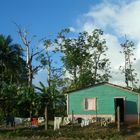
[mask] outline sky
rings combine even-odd
[[[128,39],[133,40],[135,44],[136,49],[135,51],[136,61],[134,62],[134,66],[138,75],[138,79],[140,79],[140,0],[79,0],[0,0],[0,33],[6,35],[11,35],[14,42],[18,42],[21,43],[17,33],[16,27],[14,23],[15,22],[28,30],[31,35],[36,35],[38,39],[45,38],[43,37],[51,38],[55,37],[60,30],[64,28],[69,28],[75,33],[77,33],[85,30],[89,32],[89,33],[96,28],[101,28],[104,32],[104,37],[106,40],[109,48],[108,53],[108,57],[110,58],[111,64],[112,77],[110,81],[115,84],[124,84],[124,78],[118,69],[120,65],[123,65],[123,56],[119,53],[121,49],[120,45],[124,40],[124,36],[126,35]],[[45,83],[47,77],[45,71],[39,71],[38,76],[37,74],[33,82],[37,85],[40,80]]]

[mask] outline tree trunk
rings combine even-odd
[[[127,63],[126,60],[127,62],[126,54],[125,52],[125,81],[127,88],[129,86],[128,79],[127,67]]]
[[[45,109],[45,130],[49,129],[48,128],[48,108],[46,104]]]
[[[96,84],[97,80],[97,61],[95,65],[95,66],[94,79],[94,86]]]
[[[49,59],[48,72],[48,84],[50,90],[51,87],[51,63]]]
[[[94,54],[96,55],[95,60],[95,67],[94,72],[95,70],[94,75],[94,84],[98,83],[97,82],[97,78],[98,66],[100,59],[101,53],[100,51],[100,54]]]
[[[28,87],[32,87],[32,63],[31,65],[32,62],[29,48],[29,44],[26,43],[26,62],[28,70]]]
[[[74,68],[74,85],[76,89],[77,87],[77,76],[76,72],[77,74],[76,65]]]
[[[30,89],[32,86],[33,73],[32,72],[32,65],[30,63],[28,71],[29,76],[28,74],[28,85]]]
[[[132,67],[130,59],[130,55],[128,53],[128,59],[130,72],[131,79],[131,83],[132,89],[134,86],[134,84],[132,71]]]

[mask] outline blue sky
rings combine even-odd
[[[123,64],[123,58],[120,53],[120,44],[124,39],[124,35],[126,34],[128,39],[133,40],[136,48],[135,55],[137,59],[134,63],[134,67],[136,68],[138,75],[139,80],[140,78],[140,13],[139,15],[140,9],[140,0],[116,0],[118,1],[112,0],[0,0],[0,33],[6,35],[11,35],[15,43],[21,43],[16,31],[16,26],[12,23],[15,22],[25,28],[29,31],[31,35],[37,35],[37,40],[45,37],[50,38],[55,37],[60,30],[64,28],[70,27],[73,31],[75,33],[86,30],[90,33],[93,29],[97,28],[101,28],[104,32],[104,38],[106,39],[108,47],[109,47],[108,56],[110,58],[112,70],[112,77],[111,82],[114,82],[116,84],[122,84],[124,80],[122,76],[118,71],[119,66]],[[34,81],[38,84],[38,81],[46,81],[46,76],[45,78],[46,72],[41,70],[36,77]]]
[[[0,32],[6,35],[10,34],[12,36],[14,40],[19,41],[16,31],[16,26],[12,23],[15,22],[29,30],[31,34],[36,34],[39,38],[46,37],[56,35],[58,31],[59,31],[63,28],[74,26],[75,26],[76,22],[76,19],[83,13],[87,12],[91,5],[93,5],[97,3],[97,1],[90,0],[0,0],[0,18],[1,16],[0,25]]]
[[[0,18],[1,16],[0,25],[0,33],[4,34],[5,35],[11,35],[13,39],[13,41],[22,44],[16,31],[16,27],[14,23],[15,22],[25,28],[29,31],[31,35],[32,35],[36,34],[38,39],[46,37],[49,38],[55,37],[60,30],[64,28],[71,27],[76,27],[77,25],[76,21],[81,14],[87,12],[91,5],[93,5],[97,3],[97,1],[89,0],[88,1],[84,0],[0,0]],[[45,82],[46,80],[46,76],[45,77],[43,76],[47,74],[44,71],[39,73],[40,74],[35,77],[40,80],[34,80],[37,85],[37,82],[41,80],[41,81]]]

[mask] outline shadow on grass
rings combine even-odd
[[[140,139],[140,125],[136,124],[135,125],[133,124],[129,125],[124,125],[121,127],[121,131],[120,134],[124,137],[129,137],[130,136],[137,137],[137,139]],[[138,134],[139,132],[139,136]]]

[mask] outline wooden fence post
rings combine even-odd
[[[120,107],[118,105],[117,110],[117,127],[119,133],[120,130]]]
[[[74,111],[72,109],[72,125],[74,122]]]

